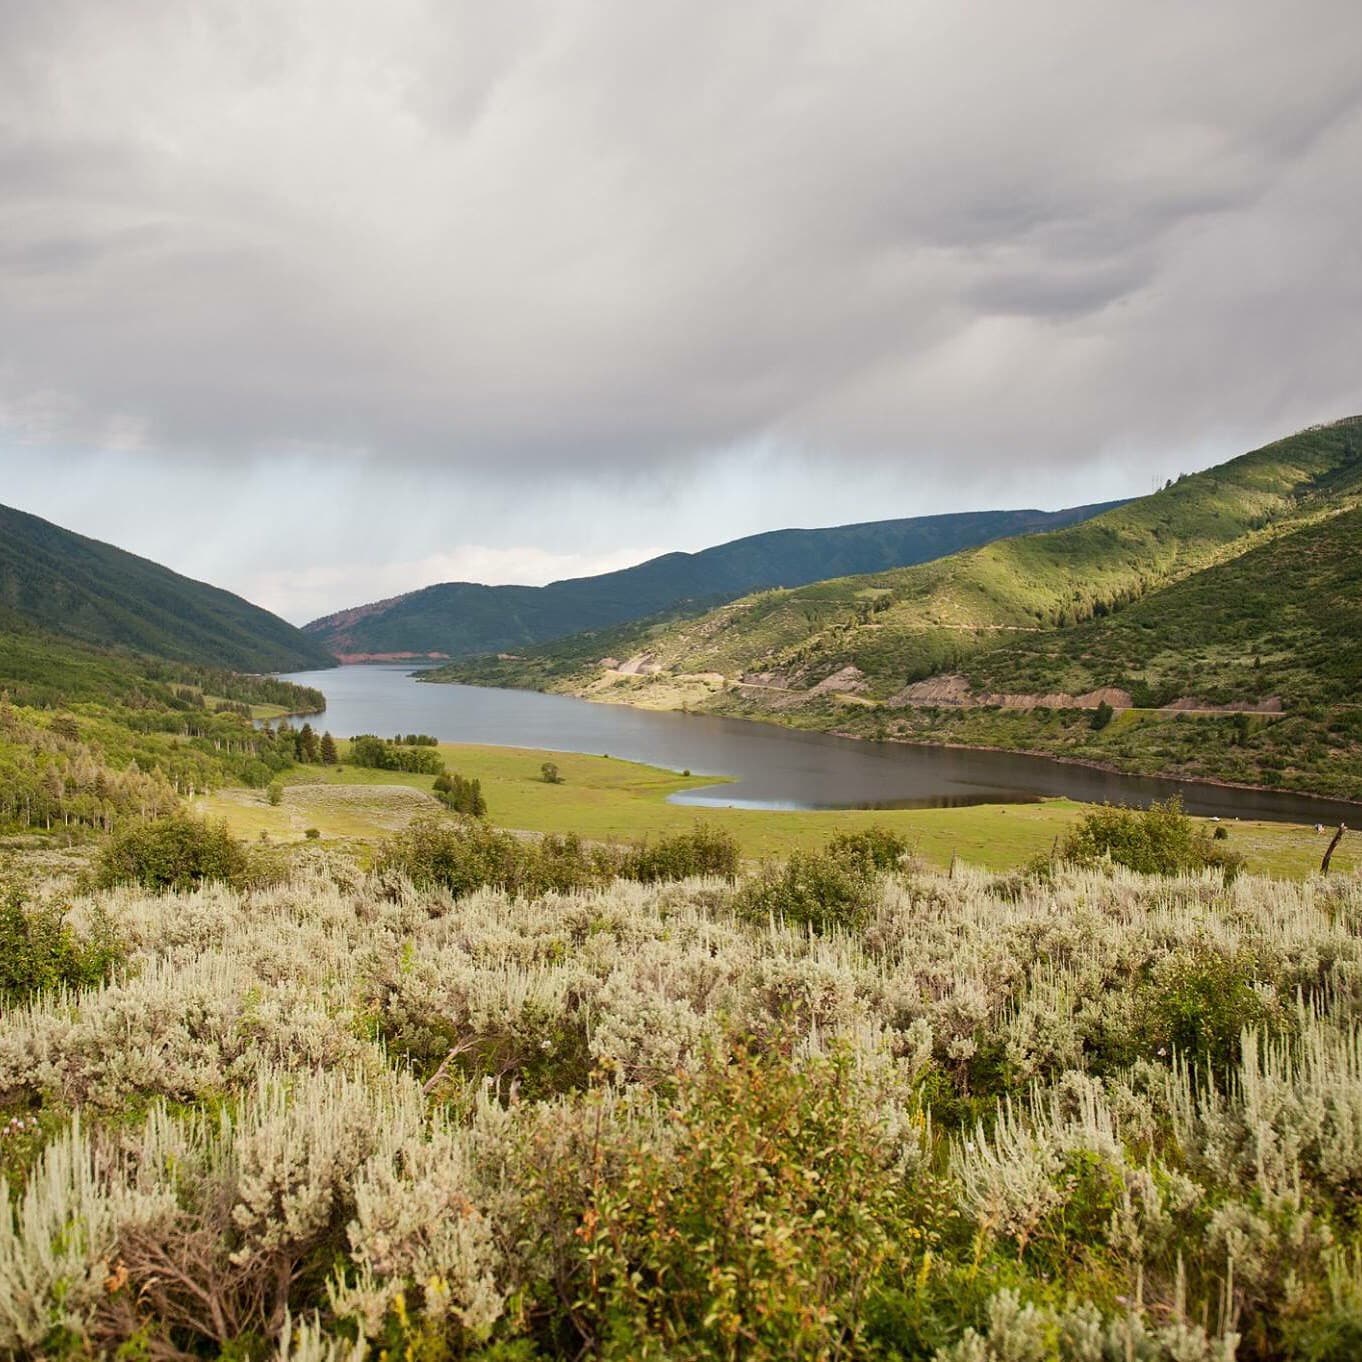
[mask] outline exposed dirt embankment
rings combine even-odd
[[[350,647],[352,641],[349,631],[356,624],[370,617],[381,614],[405,598],[405,596],[394,596],[343,610],[311,621],[303,626],[304,632],[320,637],[338,658]]]
[[[1082,694],[1055,692],[1036,694],[974,691],[964,675],[952,674],[929,678],[905,687],[887,702],[890,707],[954,706],[963,708],[991,706],[1017,710],[1052,709],[1097,709],[1103,702],[1118,710],[1134,708],[1130,693],[1118,687],[1101,687]],[[1214,704],[1189,696],[1179,698],[1161,707],[1165,711],[1212,713],[1252,713],[1275,714],[1283,712],[1282,700],[1274,695],[1261,700]]]
[[[745,686],[763,688],[771,688],[785,690],[790,688],[791,674],[785,671],[773,671],[769,670],[760,672],[746,672],[739,677],[738,684]]]
[[[617,662],[611,669],[624,676],[644,675],[651,675],[659,673],[662,669],[656,660],[655,655],[649,652],[641,652],[622,662]],[[614,659],[606,659],[607,664]]]
[[[418,661],[450,661],[450,655],[442,652],[432,651],[430,652],[397,652],[377,653],[339,652],[334,655],[344,665],[351,665],[369,663]]]
[[[858,694],[865,689],[864,673],[854,665],[848,665],[814,685],[807,693],[813,696],[840,693]]]
[[[994,706],[1012,709],[1029,710],[1040,708],[1072,708],[1095,709],[1104,702],[1116,709],[1133,708],[1133,700],[1129,693],[1117,687],[1103,687],[1078,695],[1062,692],[1037,694],[988,692],[974,692],[964,675],[953,674],[929,678],[907,686],[890,699],[889,704],[897,707],[920,706],[950,706],[971,707]]]

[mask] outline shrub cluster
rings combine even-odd
[[[487,805],[482,792],[480,780],[466,778],[456,773],[445,772],[435,778],[433,791],[437,799],[454,811],[471,817],[480,818],[487,814]]]
[[[589,845],[573,834],[525,839],[470,819],[456,823],[434,818],[421,818],[382,845],[376,863],[380,873],[403,876],[418,886],[439,886],[458,897],[489,886],[523,897],[603,887],[619,877],[648,883],[704,876],[734,877],[738,863],[738,848],[731,835],[704,825],[652,842],[626,847]]]
[[[528,897],[552,892],[563,893],[599,886],[613,878],[612,858],[605,849],[590,848],[574,835],[523,839],[472,818],[456,822],[431,817],[415,819],[407,829],[384,842],[375,863],[379,874],[404,877],[419,887],[440,887],[458,898],[485,887],[497,887],[515,896]]]
[[[207,880],[240,885],[247,876],[248,860],[244,847],[231,836],[224,822],[212,822],[182,813],[159,819],[131,824],[115,834],[102,848],[93,872],[93,883],[100,888],[132,883],[153,890],[193,888]]]
[[[1245,861],[1240,854],[1214,844],[1216,840],[1204,825],[1197,825],[1184,811],[1179,797],[1151,804],[1146,810],[1105,805],[1084,815],[1058,846],[1058,854],[1069,863],[1091,866],[1106,861],[1146,874],[1176,875],[1215,867],[1231,877],[1241,872]]]
[[[646,883],[710,876],[732,880],[737,875],[740,859],[738,844],[731,834],[706,824],[696,824],[691,829],[651,842],[644,842],[623,851],[616,866],[619,877]]]
[[[629,882],[543,894],[505,868],[527,848],[589,876],[597,852],[579,843],[522,843],[474,822],[429,826],[471,840],[511,891],[440,877],[473,868],[470,848],[431,841],[429,876],[366,874],[316,847],[287,882],[244,890],[206,880],[192,890],[156,894],[127,885],[69,904],[59,929],[90,941],[100,912],[115,922],[128,966],[32,993],[0,1017],[0,1355],[340,1359],[829,1358],[950,1362],[1310,1362],[1355,1356],[1362,1297],[1358,1210],[1362,1173],[1362,880],[1342,875],[1292,886],[1210,870],[1169,878],[1059,864],[1048,878],[926,873],[878,838],[832,847],[816,859],[864,882],[855,926],[814,932],[781,911],[750,913],[747,884]]]
[[[63,910],[53,906],[26,906],[17,891],[10,891],[0,898],[0,1001],[11,1006],[40,991],[63,987],[74,989],[101,984],[125,955],[111,922],[104,913],[95,913],[87,931],[79,933],[66,923]]]
[[[444,773],[444,764],[436,751],[428,744],[409,746],[372,735],[361,735],[350,740],[349,761],[353,765],[365,768],[437,775]]]
[[[758,876],[744,886],[738,897],[738,912],[750,921],[783,920],[821,933],[838,928],[853,929],[863,924],[876,898],[879,875],[899,868],[908,852],[907,841],[891,830],[878,827],[835,836],[821,852],[795,852],[784,862],[766,863]]]
[[[765,1360],[846,1355],[871,1332],[868,1307],[913,1207],[901,1175],[902,1145],[886,1112],[875,1112],[848,1052],[796,1061],[786,1052],[742,1046],[709,1055],[679,1085],[665,1137],[652,1122],[614,1120],[599,1092],[575,1107],[567,1130],[542,1126],[531,1131],[521,1165],[519,1222],[536,1233],[546,1261],[531,1288],[529,1311],[552,1355],[691,1360],[736,1357]]]

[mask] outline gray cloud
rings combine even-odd
[[[565,478],[621,478],[616,504],[756,448],[809,479],[808,521],[825,505],[829,466],[959,488],[962,506],[1016,475],[1095,497],[1094,470],[1218,453],[1362,405],[1355,355],[1362,330],[1362,72],[1362,12],[1350,0],[988,4],[647,3],[482,5],[452,0],[282,0],[248,4],[0,0],[0,426],[8,459],[104,450],[218,470],[247,458],[367,465],[371,494],[399,467],[439,480],[503,475],[508,498]]]

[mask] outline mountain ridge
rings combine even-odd
[[[832,576],[904,566],[1000,537],[1072,524],[1122,504],[1118,500],[1046,512],[1032,509],[951,513],[819,528],[784,528],[745,537],[691,553],[674,551],[624,569],[588,577],[562,579],[537,587],[456,582],[442,583],[328,614],[302,626],[344,661],[469,656],[530,646],[587,629],[609,627],[671,610],[704,608],[765,587],[803,584]]]
[[[286,671],[334,666],[336,661],[323,646],[286,621],[226,590],[179,574],[163,565],[17,509],[0,504],[0,630],[16,619],[50,633],[95,646],[120,647],[151,656],[248,672]]]

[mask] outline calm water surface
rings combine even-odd
[[[1059,795],[1082,801],[1142,804],[1180,792],[1191,813],[1300,822],[1361,822],[1359,806],[1297,796],[1119,775],[1040,758],[993,752],[865,742],[791,730],[764,723],[702,715],[655,712],[533,692],[416,682],[408,665],[367,665],[292,674],[284,678],[321,689],[327,696],[327,713],[313,724],[341,736],[422,732],[442,740],[608,755],[694,773],[734,777],[733,782],[674,795],[673,802],[700,805],[801,809],[939,807],[982,803],[1027,802]]]

